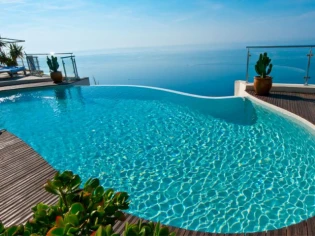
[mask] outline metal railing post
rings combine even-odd
[[[306,72],[306,76],[304,77],[305,81],[304,85],[306,86],[308,85],[308,81],[310,78],[309,73],[310,65],[311,57],[313,56],[312,51],[312,47],[310,47],[310,50],[308,55],[307,53],[308,61]]]
[[[250,54],[250,50],[248,47],[247,52],[247,59],[246,74],[246,83],[248,83],[248,79],[249,73],[248,74],[249,70],[249,59],[251,55]]]
[[[76,62],[75,57],[73,57],[73,61],[75,70],[75,75],[77,79],[79,79],[79,75],[78,74]]]
[[[31,69],[29,62],[28,58],[27,60],[28,54],[27,56],[26,52],[24,52],[28,66],[28,68],[31,74],[31,70],[30,67]]]
[[[62,61],[63,67],[65,75],[66,80],[68,83],[68,79],[65,67],[65,65],[64,61],[61,57]]]
[[[23,67],[25,67],[24,61],[22,57],[21,59]]]
[[[74,74],[76,79],[78,78],[76,67],[75,60],[74,56],[71,56],[71,58],[73,69]]]

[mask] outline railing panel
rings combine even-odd
[[[28,59],[26,58],[29,57],[33,60],[38,61],[38,67],[34,70],[42,72],[41,73],[41,74],[48,75],[51,73],[47,64],[47,55],[49,58],[52,54],[58,58],[59,68],[58,70],[63,72],[63,75],[66,81],[67,80],[75,79],[79,78],[76,65],[75,56],[71,53],[55,53],[51,54],[47,53],[35,53],[29,54],[25,53],[25,57],[24,64],[31,72],[33,68],[34,69],[31,62],[30,64]],[[35,73],[34,75],[38,75],[40,73]],[[25,61],[27,61],[28,62],[26,64]]]
[[[256,74],[254,67],[258,58],[260,53],[267,52],[269,57],[272,59],[273,69],[271,75],[275,83],[296,83],[296,78],[301,78],[299,85],[300,84],[308,85],[310,83],[315,84],[315,62],[312,62],[313,52],[315,45],[284,45],[282,46],[247,46],[247,51],[246,78],[246,82],[252,82],[253,78]],[[310,80],[313,76],[314,80]]]

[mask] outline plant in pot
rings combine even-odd
[[[50,74],[52,80],[56,83],[61,83],[63,79],[62,74],[59,70],[58,72],[59,64],[57,60],[57,57],[51,56],[51,60],[47,55],[47,63],[49,67],[51,73]]]
[[[271,60],[267,55],[266,51],[265,53],[261,54],[260,55],[258,60],[255,66],[255,70],[258,75],[254,77],[254,86],[255,94],[260,95],[268,95],[272,86],[272,79],[269,75],[271,72],[273,64],[270,64]]]

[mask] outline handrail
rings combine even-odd
[[[246,46],[246,48],[304,48],[315,47],[315,45],[281,45],[277,46]]]
[[[59,57],[62,59],[74,57],[76,57],[72,55],[70,56]]]
[[[67,55],[67,54],[71,55],[74,53],[35,53],[29,54],[30,53],[26,54],[31,56],[34,55]]]
[[[249,60],[251,55],[250,53],[250,49],[265,48],[309,48],[309,52],[306,56],[308,57],[308,61],[306,70],[306,74],[304,77],[304,81],[305,79],[304,85],[306,86],[308,85],[308,81],[310,78],[309,74],[311,58],[313,56],[312,49],[315,48],[315,45],[279,45],[277,46],[246,46],[247,51],[247,55],[246,74],[246,83],[248,83],[248,79],[249,73],[248,74],[249,68]]]
[[[5,41],[7,42],[5,43],[12,43],[25,42],[25,40],[14,39],[8,38],[4,38],[0,37],[0,40]]]

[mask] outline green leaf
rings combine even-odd
[[[36,207],[37,207],[37,210],[41,210],[45,211],[50,208],[49,207],[49,206],[43,203],[38,203]]]
[[[104,188],[101,186],[97,186],[95,190],[94,191],[94,195],[97,197],[102,197],[104,193]]]
[[[3,233],[5,230],[3,223],[0,221],[0,233]]]
[[[46,236],[62,236],[64,235],[63,231],[65,230],[62,228],[52,227],[54,228],[52,228],[47,232]]]
[[[88,192],[92,192],[95,188],[99,186],[99,180],[95,178],[91,179],[91,178],[85,183],[84,188],[84,190]]]
[[[74,177],[71,183],[72,185],[72,190],[74,190],[78,188],[81,184],[81,180],[79,176],[78,175],[74,175]]]
[[[46,191],[55,195],[58,195],[59,193],[59,192],[52,184],[50,180],[48,180],[46,184],[45,183],[44,187]]]
[[[6,231],[7,235],[10,236],[15,234],[18,229],[18,227],[16,226],[12,226],[6,229]]]
[[[169,234],[169,229],[166,227],[162,227],[159,232],[159,235],[162,236],[168,236]]]
[[[80,203],[74,203],[73,205],[72,203],[69,213],[72,214],[77,214],[79,212],[83,212],[84,214],[85,210],[84,206]]]
[[[40,220],[44,219],[47,215],[45,210],[37,210],[34,215],[34,218]]]
[[[60,180],[55,180],[51,181],[52,186],[56,188],[58,188],[62,187],[64,182]]]
[[[62,217],[63,216],[57,216],[56,219],[55,223],[56,227],[61,228],[59,227],[64,227],[64,221]]]
[[[78,216],[73,214],[70,214],[66,216],[64,220],[65,224],[69,223],[70,224],[75,227],[75,226],[79,226],[79,221]]]
[[[114,234],[112,228],[112,226],[110,225],[105,226],[107,227],[101,226],[99,227],[94,235],[97,236],[112,236],[117,235],[119,234]]]
[[[150,235],[152,231],[150,227],[148,226],[142,226],[140,233],[140,234],[145,235]]]
[[[112,188],[108,189],[107,189],[104,194],[104,200],[108,200],[109,199],[113,196],[114,193],[114,189],[110,189]]]
[[[114,215],[116,216],[114,217],[118,219],[116,220],[124,221],[126,218],[124,213],[120,211],[116,211]]]
[[[79,232],[80,228],[70,227],[68,231],[67,230],[67,235],[76,235],[77,232]]]
[[[95,236],[106,236],[105,230],[103,226],[100,226],[97,230]]]
[[[111,225],[107,225],[105,228],[106,235],[109,236],[113,234],[112,226]]]

